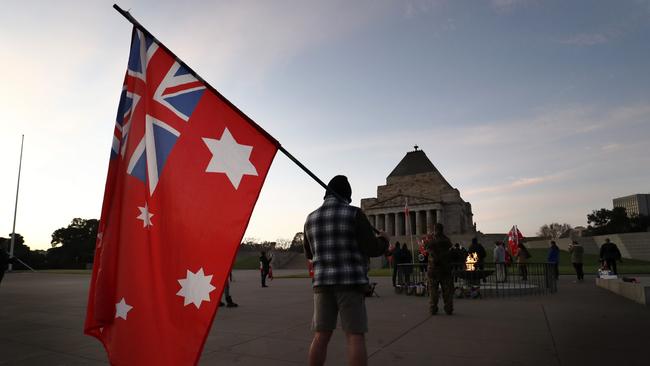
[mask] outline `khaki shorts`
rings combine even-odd
[[[314,313],[312,321],[312,330],[316,332],[325,331],[333,331],[336,327],[338,314],[340,314],[342,330],[348,333],[365,333],[368,331],[367,320],[367,315],[365,305],[365,298],[364,294],[358,291],[350,290],[352,291],[326,291],[318,293],[314,293]]]

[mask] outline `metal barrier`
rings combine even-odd
[[[518,264],[514,263],[509,265],[492,263],[485,263],[481,266],[477,264],[476,269],[471,271],[467,270],[465,264],[457,264],[452,271],[452,277],[454,282],[455,294],[456,298],[499,297],[530,295],[543,295],[557,292],[557,282],[555,277],[553,264],[547,263],[534,263]],[[428,290],[427,264],[398,264],[395,292],[410,295],[427,296]]]

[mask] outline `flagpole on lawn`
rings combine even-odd
[[[17,183],[15,203],[14,212],[13,224],[11,237],[10,250],[9,254],[12,258],[14,253],[15,237],[15,230],[17,213],[17,209],[19,190],[21,173],[22,163],[23,150],[24,140],[24,133],[21,138],[21,146],[19,162],[19,166]],[[13,264],[10,263],[8,269],[10,272],[13,268]]]
[[[406,198],[406,210],[405,215],[407,223],[408,231],[410,240],[410,244],[412,257],[412,264],[416,263],[415,262],[414,259],[414,255],[413,238],[411,225],[410,214],[410,210],[408,210],[408,198]],[[408,213],[408,217],[406,217],[406,213]]]
[[[279,151],[280,151],[319,184],[329,193],[341,200],[345,201],[342,197],[335,192],[329,189],[327,185],[283,147],[276,139],[238,108],[200,76],[161,42],[158,40],[127,11],[114,4],[113,8],[123,16],[138,29],[156,41],[156,43],[173,57],[175,61],[185,68],[194,77],[205,85],[207,89],[211,91],[237,113],[261,133],[275,144]],[[373,227],[376,234],[380,231]]]

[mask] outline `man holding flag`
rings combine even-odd
[[[196,365],[216,312],[225,282],[269,168],[279,146],[275,140],[205,82],[126,13],[116,8],[134,23],[129,58],[116,120],[96,249],[84,332],[99,339],[105,347],[111,364],[128,365]]]
[[[314,312],[311,329],[315,332],[309,353],[309,366],[320,366],[325,363],[328,345],[337,322],[337,318],[340,314],[342,330],[346,333],[349,365],[362,366],[367,364],[365,334],[368,330],[367,317],[365,305],[365,294],[369,286],[369,281],[367,277],[369,257],[376,257],[385,254],[388,248],[388,237],[382,233],[379,237],[375,236],[371,225],[364,213],[357,207],[351,206],[351,188],[346,176],[336,175],[328,184],[323,203],[320,207],[308,215],[304,228],[304,246],[306,257],[313,262],[314,274],[313,280],[314,302]]]

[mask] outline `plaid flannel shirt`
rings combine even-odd
[[[322,206],[308,215],[304,228],[305,248],[307,258],[312,259],[314,272],[313,285],[314,289],[324,286],[349,287],[357,287],[368,284],[367,272],[368,268],[368,258],[360,251],[360,240],[376,240],[369,223],[365,226],[358,221],[367,219],[360,209],[343,202],[333,197],[327,197],[324,201]],[[359,227],[365,228],[360,231]]]

